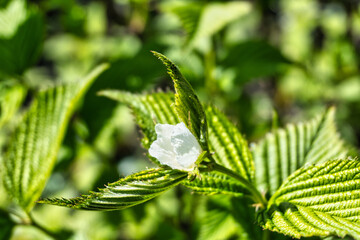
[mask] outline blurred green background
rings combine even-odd
[[[25,109],[38,90],[57,84],[78,80],[98,64],[104,62],[110,62],[111,66],[92,86],[72,120],[58,158],[58,162],[43,194],[44,197],[54,196],[73,197],[115,181],[119,178],[151,166],[140,145],[139,134],[130,111],[125,106],[95,94],[102,89],[119,89],[134,92],[149,92],[159,89],[172,89],[172,84],[163,66],[149,51],[153,50],[163,53],[176,63],[204,103],[215,105],[228,115],[250,142],[255,142],[268,132],[287,123],[306,120],[325,110],[329,106],[336,105],[339,130],[348,143],[358,148],[360,139],[360,5],[358,0],[265,0],[243,1],[127,0],[36,0],[32,1],[12,0],[0,0],[0,125],[6,124],[6,128],[1,131],[2,143],[6,142],[8,134],[15,125],[16,121],[7,122],[17,109]],[[238,223],[224,213],[234,200],[218,197],[204,197],[190,194],[187,189],[179,187],[148,203],[124,211],[106,212],[76,211],[54,206],[38,206],[33,213],[40,223],[53,231],[63,232],[64,236],[73,239],[212,239],[251,239],[255,236],[241,226],[241,216],[234,216]],[[12,239],[49,239],[44,233],[30,226],[17,226],[12,234]],[[10,237],[5,224],[3,228],[5,240]],[[7,204],[6,196],[0,196],[0,202]],[[14,104],[8,107],[9,98],[15,98]]]

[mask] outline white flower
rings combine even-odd
[[[149,149],[149,154],[154,157],[158,159],[161,164],[166,165],[174,169],[176,169],[188,171],[192,171],[195,167],[195,163],[202,150],[197,140],[194,136],[185,125],[183,122],[176,125],[162,124],[156,124],[155,129],[157,135],[157,139],[151,145]]]

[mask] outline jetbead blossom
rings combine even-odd
[[[149,149],[149,154],[154,157],[158,159],[161,164],[166,165],[174,169],[176,169],[188,171],[192,171],[195,167],[195,163],[202,150],[197,140],[194,136],[185,125],[183,122],[176,125],[162,124],[156,124],[155,129],[157,135],[157,139],[151,145]]]

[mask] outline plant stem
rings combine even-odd
[[[218,164],[213,161],[210,163],[210,167],[212,170],[220,172],[229,176],[237,180],[243,184],[250,192],[255,202],[255,204],[260,204],[259,208],[265,208],[267,205],[267,201],[263,195],[255,188],[253,184],[248,181],[248,180],[237,174],[233,171]]]

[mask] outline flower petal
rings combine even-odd
[[[158,159],[161,164],[166,165],[167,165],[172,168],[177,169],[181,169],[181,166],[176,162],[175,158],[175,153],[172,145],[171,144],[171,135],[173,131],[174,125],[164,124],[158,124],[155,126],[155,130],[157,135],[157,140],[154,141],[151,145],[149,149],[149,154],[154,157]]]
[[[182,166],[183,170],[187,170],[189,171],[193,169],[196,161],[202,150],[197,140],[188,129],[183,122],[182,122],[174,126],[173,132],[171,136],[171,143],[173,147],[175,154],[177,163]]]
[[[184,123],[180,123],[176,125],[162,124],[156,124],[155,129],[157,135],[157,139],[151,145],[149,149],[149,154],[154,157],[158,159],[161,164],[166,165],[174,169],[176,169],[188,171],[192,171],[195,167],[195,163],[202,150],[201,147],[196,139],[185,125]]]

